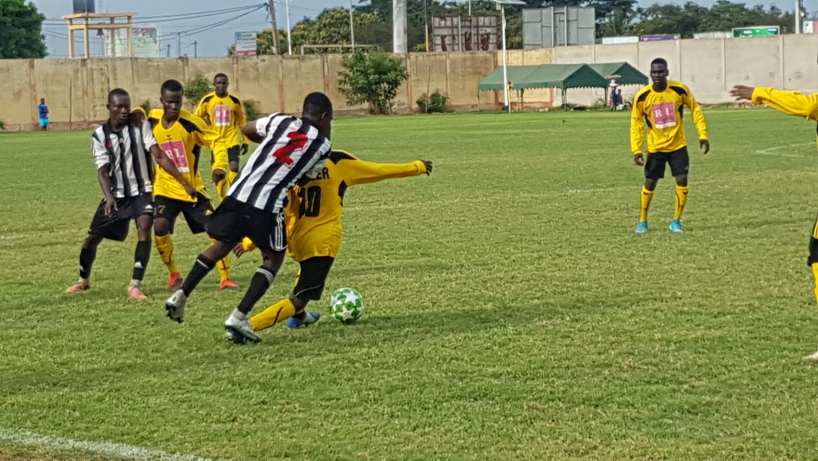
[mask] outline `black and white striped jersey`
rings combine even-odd
[[[124,126],[117,132],[112,130],[108,122],[97,128],[92,134],[91,147],[92,153],[97,169],[107,165],[112,186],[112,192],[115,198],[136,197],[145,193],[151,193],[153,189],[152,179],[154,172],[153,158],[150,152],[150,148],[157,144],[147,120],[141,127],[135,127],[129,124]]]
[[[247,161],[228,192],[229,196],[254,207],[274,213],[280,212],[284,205],[288,192],[302,176],[313,178],[322,170],[331,150],[331,142],[313,126],[299,118],[278,113],[255,121],[258,134],[265,137]]]

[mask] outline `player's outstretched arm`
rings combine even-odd
[[[730,94],[738,101],[746,100],[758,105],[763,104],[790,115],[802,117],[814,120],[818,120],[818,93],[810,95],[806,95],[802,93],[793,91],[784,91],[766,87],[752,87],[741,85],[736,85],[731,89]]]
[[[431,174],[433,165],[431,161],[425,161],[419,160],[414,162],[398,164],[369,162],[361,160],[349,155],[349,158],[343,159],[336,163],[346,183],[350,185],[368,184],[388,179],[416,176],[424,174]]]

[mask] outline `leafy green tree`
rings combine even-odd
[[[205,95],[212,91],[210,83],[205,77],[198,73],[194,78],[189,81],[184,87],[184,97],[187,99],[190,106],[195,108]]]
[[[45,16],[40,13],[32,2],[27,3],[23,0],[0,0],[0,59],[36,59],[45,57],[47,53],[44,38],[42,34],[42,24]]]
[[[339,74],[339,89],[346,97],[349,104],[367,104],[371,114],[387,114],[391,113],[392,104],[402,83],[408,78],[408,73],[402,61],[384,52],[379,51],[368,53],[358,50],[345,58],[342,64],[344,69]]]

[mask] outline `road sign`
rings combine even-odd
[[[780,35],[780,26],[756,26],[752,27],[733,28],[733,37],[747,37],[770,36],[775,36]]]
[[[256,56],[257,42],[257,32],[236,32],[235,49],[235,55],[244,57],[249,56]]]

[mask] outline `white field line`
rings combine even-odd
[[[808,146],[812,145],[814,143],[802,143],[800,144],[794,144],[782,146],[778,146],[760,150],[755,151],[756,154],[767,155],[771,155],[785,157],[790,157],[803,158],[804,155],[789,154],[778,152],[784,149],[788,149],[797,147]]]
[[[131,460],[192,461],[210,461],[209,459],[191,455],[173,454],[156,450],[151,450],[141,447],[111,442],[104,442],[84,441],[20,431],[12,431],[0,427],[0,442],[4,441],[22,445],[61,450],[79,450]]]

